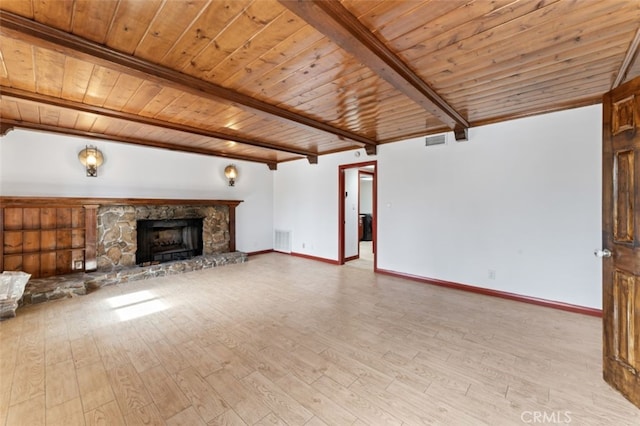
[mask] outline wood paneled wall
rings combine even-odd
[[[85,225],[86,221],[85,212],[83,206],[73,207],[43,207],[4,207],[2,224],[3,236],[3,270],[20,270],[31,274],[33,278],[65,274],[75,271],[85,271],[86,230]]]

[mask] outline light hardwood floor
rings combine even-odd
[[[374,257],[372,243],[371,241],[359,241],[359,258],[354,260],[349,261],[345,263],[346,266],[355,267],[371,271],[373,271],[374,267]]]
[[[640,425],[640,412],[601,380],[601,330],[600,319],[376,275],[360,268],[340,267],[274,253],[252,257],[248,263],[109,287],[85,296],[21,308],[16,318],[0,323],[0,425],[254,425],[280,424],[297,425],[380,425],[384,424],[501,425],[534,424],[535,419],[583,425]]]

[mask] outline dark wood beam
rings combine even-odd
[[[640,26],[636,31],[635,35],[630,44],[624,59],[613,83],[611,87],[611,90],[615,89],[622,83],[626,80],[629,70],[636,60],[640,60]]]
[[[13,98],[72,110],[82,112],[89,113],[111,118],[124,120],[181,132],[230,141],[242,144],[304,156],[317,155],[315,152],[284,147],[270,143],[250,139],[217,131],[212,131],[142,116],[81,103],[26,91],[0,85],[0,96]]]
[[[87,60],[98,65],[160,84],[181,91],[243,109],[247,109],[264,116],[328,133],[366,145],[377,145],[376,141],[360,135],[270,104],[232,90],[162,66],[117,51],[104,46],[6,11],[0,11],[0,32],[4,35],[23,40],[28,36],[35,45],[47,48],[51,48],[64,54],[82,60]]]
[[[366,146],[365,149],[366,154],[370,156],[374,156],[377,155],[377,146],[372,146],[374,147],[368,146]]]
[[[393,52],[337,0],[279,0],[280,3],[293,12],[352,55],[382,78],[423,107],[427,111],[436,117],[452,129],[460,128],[465,130],[470,126],[467,120],[443,99]]]
[[[231,154],[219,151],[166,143],[146,140],[142,139],[108,135],[100,133],[79,130],[38,123],[34,123],[9,119],[3,119],[3,124],[7,124],[14,128],[20,128],[32,130],[49,132],[109,141],[140,145],[175,151],[192,153],[211,156],[261,163],[269,165],[275,163],[273,161],[240,155]]]
[[[3,120],[0,124],[0,136],[4,136],[10,131],[14,129],[14,126],[10,124],[8,124],[4,121]]]
[[[468,139],[468,129],[466,128],[455,128],[454,131],[454,136],[457,142],[458,141],[467,141]]]

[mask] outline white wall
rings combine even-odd
[[[360,214],[373,214],[373,202],[372,198],[373,184],[373,180],[361,179],[360,182]]]
[[[359,241],[358,237],[359,219],[358,211],[359,197],[359,174],[358,169],[353,168],[344,170],[345,176],[345,189],[346,195],[344,208],[345,206],[345,242],[344,257],[347,258],[359,255]]]
[[[593,257],[593,250],[601,245],[601,106],[592,106],[470,129],[468,142],[456,143],[450,134],[448,145],[426,148],[422,138],[380,146],[378,156],[378,268],[595,308],[601,308],[601,261]],[[293,249],[313,256],[337,259],[337,165],[360,161],[350,152],[321,157],[317,166],[300,161],[281,165],[275,176],[275,226],[293,230]],[[494,271],[496,277],[491,280],[489,271]]]
[[[29,131],[15,130],[0,139],[0,195],[9,196],[112,197],[149,198],[218,199],[235,199],[244,200],[236,209],[236,244],[238,250],[250,252],[273,248],[273,174],[266,165],[139,146]],[[99,176],[95,178],[85,177],[84,168],[77,159],[77,154],[87,144],[96,145],[104,153],[105,163],[99,169]],[[235,187],[228,187],[223,170],[231,161],[238,167],[239,175]]]
[[[274,229],[292,230],[292,251],[327,259],[338,260],[338,165],[353,164],[376,159],[365,155],[362,149],[357,151],[362,156],[356,157],[356,151],[320,156],[318,164],[312,165],[305,161],[296,161],[279,164],[275,175],[274,190]]]

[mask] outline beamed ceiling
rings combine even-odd
[[[3,134],[14,128],[33,129],[266,163],[273,169],[280,162],[304,158],[313,163],[323,154],[361,148],[374,154],[379,144],[452,130],[458,140],[465,140],[469,127],[601,102],[602,94],[640,74],[640,0],[345,0],[341,1],[211,0],[1,0],[0,5],[0,110]]]

